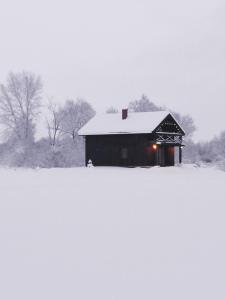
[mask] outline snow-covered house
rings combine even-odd
[[[80,129],[78,134],[85,137],[86,165],[90,159],[95,166],[153,166],[157,165],[162,166],[173,166],[175,161],[175,147],[179,148],[179,162],[182,163],[182,138],[185,134],[183,130],[170,112],[166,111],[128,113],[128,109],[123,109],[122,114],[118,113],[110,114],[98,114],[88,122],[85,126]]]

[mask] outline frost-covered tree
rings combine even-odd
[[[143,95],[142,95],[141,99],[130,102],[128,107],[129,109],[130,110],[134,112],[143,112],[156,111],[163,110],[163,108],[159,106],[158,106],[149,100],[147,96]]]
[[[225,170],[225,131],[224,131],[217,137],[209,141],[204,142],[194,143],[190,140],[186,143],[187,147],[186,146],[184,150],[185,160],[186,162],[197,163],[201,163],[206,164],[215,165],[219,167],[224,170]]]
[[[110,107],[106,110],[106,113],[118,113],[119,112],[118,109],[112,106]]]
[[[95,112],[91,105],[87,102],[79,98],[76,102],[72,100],[67,100],[64,106],[64,107],[61,108],[60,112],[63,117],[62,116],[61,128],[61,132],[65,135],[71,137],[73,141],[76,139],[78,130],[86,124],[95,114]]]
[[[48,136],[49,142],[51,146],[56,146],[59,140],[62,135],[62,130],[61,130],[63,118],[64,117],[62,112],[58,105],[52,102],[50,102],[48,106],[48,112],[47,122]]]
[[[212,158],[212,161],[216,163],[218,165],[223,169],[225,170],[225,131],[224,131],[218,136],[220,137],[216,137],[210,142],[211,150],[210,154]]]
[[[41,102],[42,87],[42,83],[40,77],[28,72],[22,71],[24,72],[16,73],[11,72],[8,76],[6,85],[2,84],[0,86],[0,121],[4,127],[6,136],[8,140],[10,139],[17,140],[23,143],[20,144],[26,144],[33,140],[34,136],[35,122],[39,113]]]
[[[40,149],[38,157],[38,163],[40,166],[55,167],[63,167],[80,166],[84,164],[84,142],[83,138],[78,136],[78,131],[95,113],[93,109],[90,104],[85,101],[81,100],[76,101],[68,100],[65,105],[60,107],[56,104],[51,101],[47,109],[49,110],[47,119],[48,137],[48,142],[46,146],[46,140],[42,140],[42,142],[38,144]]]
[[[212,142],[214,147],[214,151],[215,151],[221,156],[225,159],[225,131],[223,131],[218,138],[215,138]],[[216,151],[215,149],[216,147]]]
[[[218,152],[217,159],[218,163],[221,169],[223,169],[225,172],[225,131],[223,131],[220,136],[219,139],[219,147],[217,148],[219,153]],[[215,150],[216,145],[217,144],[213,144]]]

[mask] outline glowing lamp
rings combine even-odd
[[[156,144],[152,144],[154,145],[152,146],[154,150],[157,150],[157,145]]]

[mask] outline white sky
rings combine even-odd
[[[190,113],[195,120],[198,130],[196,138],[207,139],[225,129],[225,0],[219,0],[156,0],[110,0],[71,0],[55,1],[47,0],[9,0],[5,1],[0,0],[1,7],[0,14],[0,35],[1,39],[0,48],[0,82],[4,82],[9,71],[29,70],[41,75],[45,86],[45,101],[52,96],[58,101],[64,101],[68,98],[82,97],[91,103],[97,111],[103,111],[108,107],[112,105],[119,108],[126,107],[129,101],[137,99],[144,93],[158,104],[164,105],[182,113]]]

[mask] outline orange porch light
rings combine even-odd
[[[155,150],[157,150],[157,145],[155,144],[153,144],[152,148]]]

